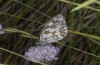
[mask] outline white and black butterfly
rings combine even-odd
[[[56,57],[59,52],[60,48],[59,50],[59,47],[56,47],[51,44],[48,43],[56,42],[63,39],[67,34],[67,27],[66,23],[65,18],[62,14],[57,14],[59,15],[54,16],[45,26],[41,33],[39,42],[37,44],[39,44],[39,46],[37,45],[35,48],[34,46],[28,49],[28,50],[25,54],[27,60],[30,60],[34,62],[41,62],[41,61],[43,62],[48,61],[46,62],[50,61],[57,60],[57,57]]]
[[[67,27],[65,17],[61,14],[59,14],[55,16],[50,20],[49,21],[45,26],[42,32],[41,33],[40,38],[40,42],[36,44],[49,43],[56,42],[63,39],[67,34]]]

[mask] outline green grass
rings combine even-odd
[[[5,1],[1,0],[0,3],[0,22],[3,26],[3,28],[6,32],[5,34],[1,35],[0,36],[0,63],[10,65],[46,65],[43,63],[37,63],[25,60],[24,54],[27,49],[35,44],[36,41],[39,40],[39,36],[42,30],[42,29],[48,20],[50,20],[53,16],[57,14],[62,13],[65,15],[67,24],[68,26],[68,33],[67,37],[60,41],[56,43],[55,47],[56,46],[62,47],[61,52],[60,54],[59,52],[59,59],[56,61],[51,62],[46,64],[47,65],[100,65],[100,53],[99,49],[100,41],[100,18],[100,3],[99,1],[95,1],[95,2],[91,0],[87,1],[79,2],[79,0],[74,0],[68,1],[62,0],[56,1],[58,0],[53,1],[47,0],[28,0],[24,1],[20,0],[7,0]],[[88,2],[91,1],[93,2]],[[84,4],[85,2],[85,6]],[[63,48],[62,46],[63,44]]]

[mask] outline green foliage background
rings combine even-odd
[[[26,52],[29,47],[33,46],[38,39],[43,27],[44,27],[45,23],[49,21],[54,15],[61,13],[65,16],[68,27],[68,33],[67,37],[60,41],[60,45],[59,43],[56,43],[55,46],[57,46],[61,47],[61,51],[59,54],[59,59],[56,61],[50,62],[45,65],[100,65],[100,47],[99,49],[100,41],[100,1],[94,0],[96,1],[91,0],[87,1],[83,0],[71,0],[67,1],[63,0],[0,0],[0,24],[4,25],[3,26],[3,28],[6,32],[5,34],[1,35],[0,36],[0,63],[4,65],[4,64],[9,65],[42,65],[42,63],[36,63],[29,61],[25,60],[23,54],[24,56],[25,50]],[[63,47],[62,45],[63,43]]]

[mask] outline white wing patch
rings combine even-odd
[[[49,23],[46,24],[40,36],[40,41],[44,41],[48,43],[56,42],[63,39],[67,34],[67,28],[65,18],[63,15],[59,14],[57,15],[50,20]]]

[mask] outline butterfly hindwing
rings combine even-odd
[[[45,25],[45,26],[40,36],[40,41],[45,41],[49,43],[56,42],[63,39],[67,34],[67,28],[65,18],[63,15],[59,14],[55,16]]]

